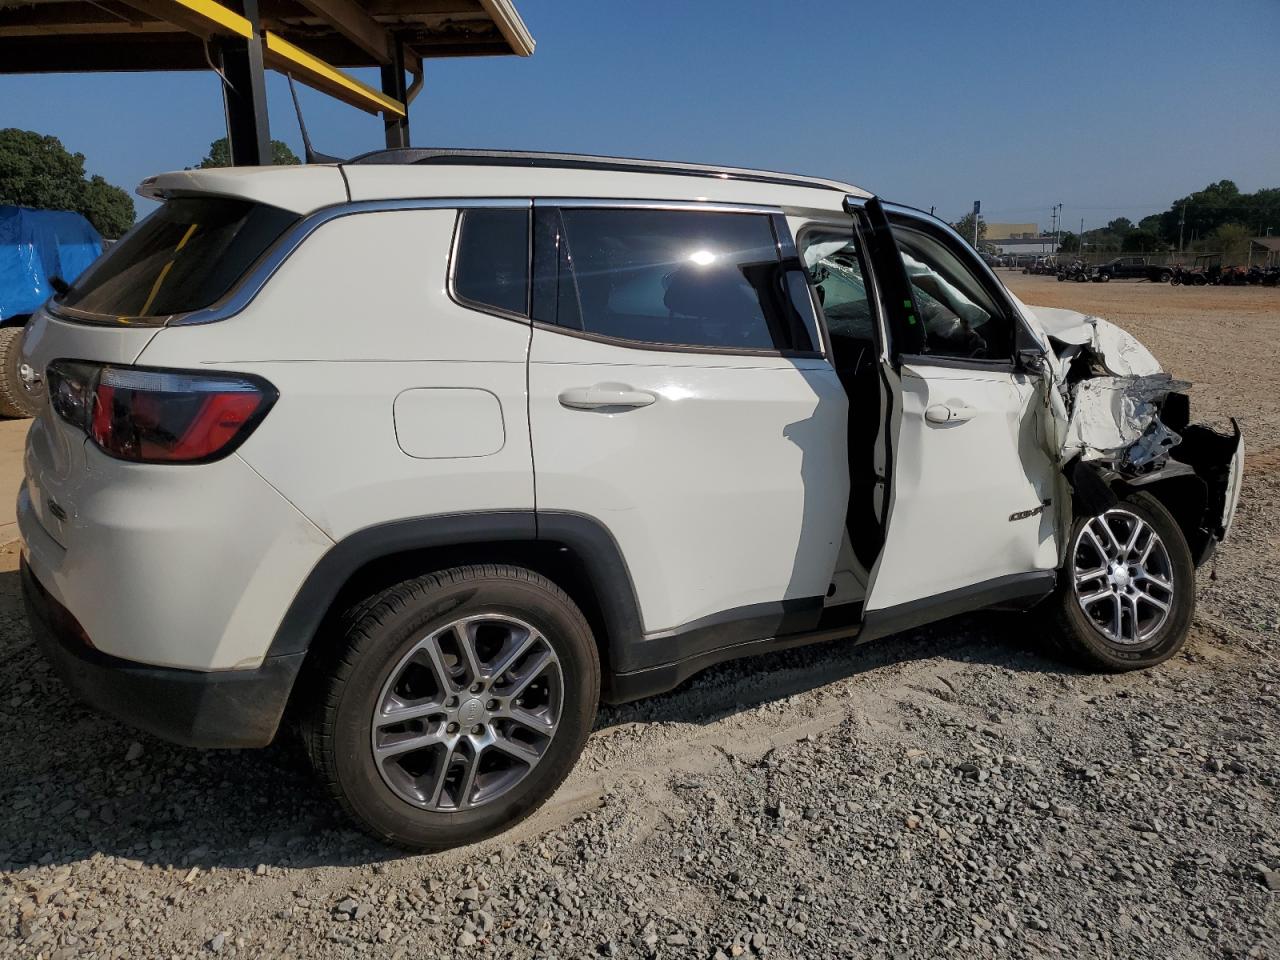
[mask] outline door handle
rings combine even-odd
[[[625,384],[609,383],[601,383],[586,387],[568,388],[559,394],[558,399],[561,405],[573,409],[639,408],[653,404],[657,400],[657,395],[648,391],[636,390]]]
[[[928,422],[938,424],[961,422],[969,421],[976,412],[974,408],[953,401],[948,404],[934,404],[927,407],[925,411],[925,418]]]

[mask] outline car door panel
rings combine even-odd
[[[635,585],[646,633],[671,630],[707,617],[761,604],[825,595],[841,540],[848,491],[843,434],[847,405],[840,383],[825,361],[793,361],[782,358],[717,358],[696,363],[688,353],[667,354],[586,340],[547,329],[535,329],[531,351],[529,387],[537,508],[586,513],[601,521],[618,541]],[[644,406],[577,408],[560,399],[568,391],[603,387],[651,394],[655,399]]]
[[[876,569],[869,610],[890,607],[1022,572],[1054,568],[1058,559],[1050,514],[1041,507],[1052,494],[1047,488],[1047,458],[1026,426],[1036,394],[1026,379],[1002,372],[985,372],[929,365],[926,357],[900,367],[901,419],[897,434],[888,537]],[[962,416],[938,422],[928,414],[940,407]]]
[[[697,651],[678,636],[737,621],[743,630],[723,632],[723,642],[740,642],[815,625],[836,563],[848,494],[845,433],[847,400],[832,366],[816,349],[811,304],[796,304],[794,248],[784,221],[765,212],[717,211],[713,207],[582,201],[569,208],[535,201],[533,328],[530,350],[529,401],[537,510],[585,512],[605,525],[619,544],[634,582],[646,636],[673,635],[663,654],[677,660]]]
[[[956,597],[991,595],[993,587],[1025,577],[1042,583],[1059,562],[1053,492],[1057,474],[1041,439],[1043,408],[1036,376],[1014,368],[1011,340],[991,346],[990,357],[932,356],[927,352],[926,315],[898,248],[898,238],[882,205],[874,199],[862,208],[891,343],[885,368],[897,395],[892,433],[889,510],[885,544],[873,571],[866,608],[869,617],[908,606],[952,603],[956,611],[967,608]],[[895,219],[951,243],[922,218],[910,213]],[[990,282],[979,280],[976,267],[959,267],[973,274],[963,279],[991,292]],[[996,312],[1013,309],[996,298]],[[1004,317],[1016,328],[1016,316],[1008,311]]]

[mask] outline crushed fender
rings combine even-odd
[[[1168,374],[1160,373],[1141,376],[1097,376],[1081,380],[1070,387],[1070,418],[1062,453],[1063,459],[1104,460],[1113,463],[1121,473],[1136,474],[1160,462],[1180,440],[1180,436],[1159,418],[1160,404],[1168,395],[1188,388],[1190,383],[1175,380]]]
[[[1072,510],[1078,515],[1096,515],[1116,505],[1116,489],[1162,488],[1164,501],[1178,517],[1198,564],[1212,555],[1212,547],[1226,536],[1238,502],[1243,466],[1243,442],[1238,425],[1232,420],[1232,434],[1202,424],[1190,423],[1189,384],[1163,372],[1152,354],[1127,332],[1104,320],[1067,311],[1036,309],[1053,347],[1053,382],[1048,400],[1052,418],[1058,421],[1058,458],[1072,493]]]

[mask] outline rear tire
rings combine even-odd
[[[599,657],[589,626],[575,604],[563,591],[538,573],[512,566],[487,564],[459,567],[401,582],[353,607],[344,618],[327,657],[309,667],[311,703],[301,731],[313,766],[332,796],[357,824],[381,841],[418,851],[437,851],[481,840],[507,829],[535,811],[553,794],[575,764],[594,722],[600,691]]]
[[[27,418],[33,416],[34,412],[27,400],[18,373],[24,327],[0,327],[0,417],[13,418]]]
[[[1150,494],[1136,493],[1124,497],[1115,508],[1095,517],[1078,517],[1073,525],[1070,551],[1056,591],[1043,605],[1051,634],[1066,657],[1087,670],[1121,672],[1151,667],[1173,657],[1185,644],[1195,608],[1196,587],[1195,568],[1183,533],[1165,507]]]

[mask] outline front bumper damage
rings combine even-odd
[[[1145,489],[1157,496],[1180,524],[1198,566],[1207,561],[1228,533],[1237,506],[1243,470],[1243,438],[1234,418],[1230,434],[1190,420],[1189,384],[1162,371],[1153,356],[1133,336],[1104,320],[1087,316],[1075,325],[1049,329],[1054,375],[1049,401],[1057,422],[1057,455],[1070,488],[1073,515],[1095,515],[1114,505],[1129,490]]]

